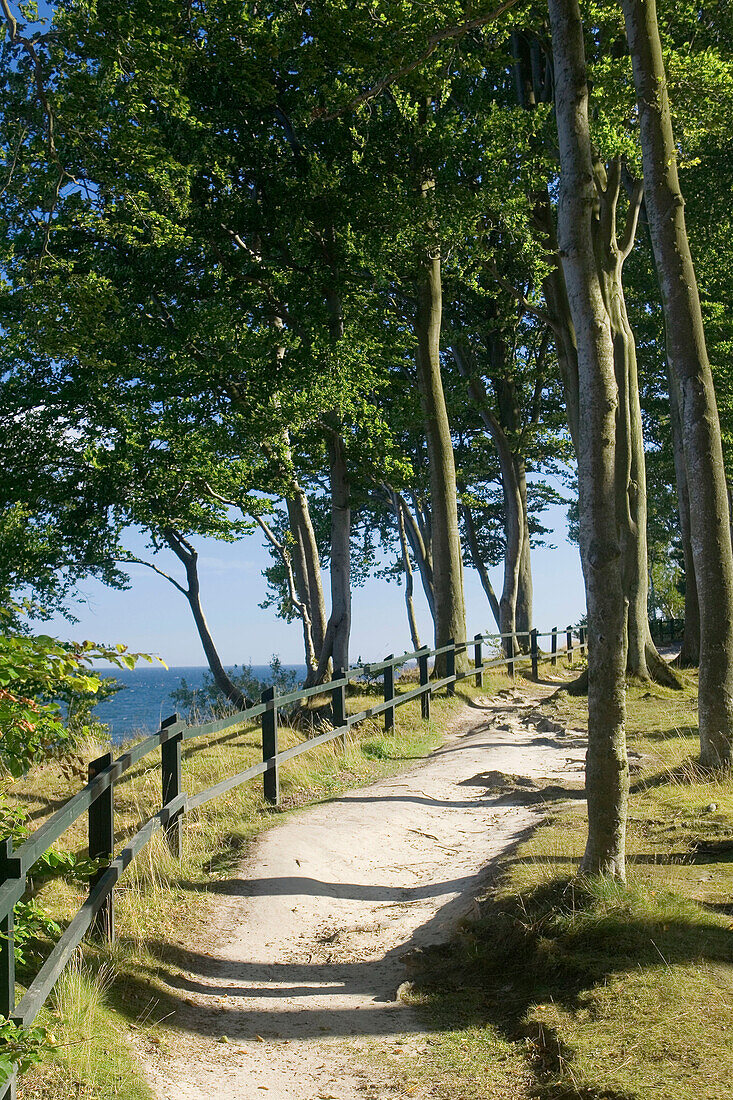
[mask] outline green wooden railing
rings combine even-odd
[[[653,641],[657,644],[672,643],[682,640],[684,636],[685,624],[685,620],[676,618],[660,619],[654,618],[649,620],[650,630]]]
[[[533,678],[538,679],[539,638],[551,638],[549,657],[554,666],[560,656],[572,663],[576,637],[581,656],[585,651],[584,629],[504,635],[478,634],[472,640],[385,658],[382,662],[337,671],[332,681],[278,696],[272,686],[263,692],[260,703],[222,719],[190,727],[175,714],[163,722],[158,732],[127,749],[115,760],[109,751],[89,764],[87,784],[15,850],[11,839],[0,839],[0,1014],[27,1028],[32,1024],[87,932],[110,941],[114,939],[114,888],[128,865],[156,834],[163,832],[172,853],[180,859],[182,842],[182,816],[234,788],[262,775],[265,801],[276,806],[279,800],[279,768],[289,760],[340,737],[344,740],[352,726],[382,714],[386,731],[394,729],[395,708],[420,697],[422,719],[430,719],[430,697],[442,688],[454,695],[456,682],[472,676],[481,687],[485,670],[504,665],[512,678],[518,663],[530,663]],[[17,1005],[16,1000],[14,933],[14,909],[25,893],[27,876],[38,859],[85,813],[88,820],[88,848],[90,858],[102,864],[91,878],[88,897],[63,932]],[[183,791],[181,743],[206,737],[260,717],[262,730],[262,761],[192,796]],[[120,778],[146,756],[160,752],[161,806],[115,856],[114,788]],[[278,751],[278,712],[287,706],[330,695],[333,727],[283,751]],[[382,678],[383,701],[356,714],[346,713],[346,689],[356,680]],[[395,668],[415,660],[419,670],[419,686],[400,693],[395,691]],[[0,1100],[15,1100],[17,1073],[0,1084]],[[430,680],[429,661],[444,655],[446,676]],[[456,671],[456,656],[473,649],[474,665],[467,671]],[[484,660],[485,644],[504,650],[502,656]],[[558,652],[558,638],[565,634],[565,650]]]

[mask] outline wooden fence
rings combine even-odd
[[[655,644],[674,643],[683,639],[685,627],[685,620],[673,618],[665,619],[658,619],[654,618],[649,620],[651,635]]]
[[[114,887],[129,864],[157,833],[163,833],[174,856],[181,858],[183,816],[220,795],[262,775],[265,800],[275,806],[279,800],[279,770],[287,761],[337,738],[345,739],[352,726],[382,713],[386,732],[394,728],[395,708],[420,697],[422,719],[429,719],[431,695],[443,689],[454,695],[456,682],[472,676],[480,687],[486,670],[504,665],[513,678],[517,663],[530,663],[532,677],[537,680],[540,655],[539,638],[550,638],[549,658],[554,666],[560,657],[572,663],[575,650],[585,653],[585,628],[511,635],[477,634],[471,641],[454,642],[436,649],[423,648],[415,652],[335,673],[334,679],[317,686],[278,696],[272,686],[264,691],[258,704],[222,719],[191,727],[174,715],[164,721],[156,733],[129,748],[114,760],[110,751],[89,764],[87,784],[16,849],[9,838],[0,839],[0,1014],[24,1027],[31,1026],[87,932],[110,940],[114,939]],[[88,857],[101,865],[91,878],[88,897],[63,932],[16,1006],[14,909],[25,893],[27,876],[38,859],[85,813],[88,819]],[[192,796],[183,790],[181,743],[199,739],[258,718],[262,721],[262,761]],[[115,856],[114,790],[118,779],[151,753],[160,753],[161,807]],[[316,697],[331,697],[332,727],[284,751],[278,751],[278,711]],[[382,679],[383,701],[354,715],[346,712],[346,691],[350,683],[377,677]],[[419,670],[419,685],[402,693],[395,690],[395,668],[415,660]],[[15,1100],[17,1073],[9,1080],[0,1082],[0,1100]],[[446,676],[431,680],[429,662],[444,655]],[[456,672],[456,656],[473,650],[473,668]],[[484,646],[492,645],[504,654],[484,661]],[[558,637],[566,643],[558,651]]]

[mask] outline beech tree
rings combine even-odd
[[[731,548],[728,499],[719,422],[711,369],[708,361],[700,299],[687,235],[661,43],[654,0],[622,0],[637,92],[647,214],[665,310],[667,353],[681,396],[680,414],[688,486],[695,486],[690,512],[691,539],[700,612],[700,653],[699,718],[702,762],[712,766],[733,764],[733,552]]]
[[[586,872],[625,879],[625,837],[629,779],[625,732],[626,611],[617,489],[618,455],[617,432],[618,386],[615,373],[612,327],[595,258],[593,220],[598,203],[588,116],[588,93],[582,23],[577,0],[549,0],[555,70],[555,99],[561,170],[558,212],[558,238],[578,352],[579,398],[577,443],[580,531],[588,616],[588,750],[585,773],[588,802],[588,840],[581,868]]]

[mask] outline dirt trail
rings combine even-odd
[[[532,828],[548,796],[579,793],[586,742],[580,731],[566,730],[543,717],[535,705],[548,692],[538,688],[530,692],[503,692],[465,707],[442,748],[397,775],[292,816],[263,835],[236,876],[218,887],[222,891],[208,939],[187,952],[189,967],[174,984],[183,1004],[176,1014],[176,1053],[150,1052],[145,1071],[158,1100],[252,1100],[267,1095],[273,1100],[348,1100],[385,1095],[369,1070],[359,1071],[359,1051],[379,1043],[419,1044],[421,1025],[413,1010],[397,998],[398,988],[410,975],[403,959],[411,949],[447,939],[457,922],[475,906],[474,897],[495,861]]]

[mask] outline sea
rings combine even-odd
[[[94,709],[96,719],[108,726],[112,742],[118,743],[133,736],[151,733],[158,729],[162,719],[172,714],[177,709],[171,698],[171,692],[180,686],[182,678],[190,688],[200,687],[208,669],[204,666],[181,666],[167,668],[147,666],[130,670],[108,669],[96,669],[101,677],[113,677],[123,687],[116,694],[98,704]],[[252,676],[265,683],[269,683],[271,679],[270,665],[251,665]],[[283,668],[295,672],[300,683],[305,678],[306,670],[304,665],[283,665]]]

